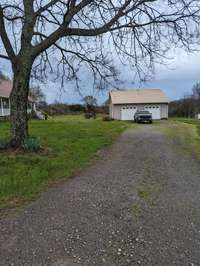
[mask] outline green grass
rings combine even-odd
[[[169,120],[174,121],[176,121],[188,124],[197,125],[195,126],[200,127],[200,120],[196,119],[186,118],[173,118]]]
[[[181,152],[183,151],[188,152],[192,154],[198,159],[200,160],[200,121],[195,119],[177,118],[172,118],[174,119],[170,119],[170,126],[165,128],[167,135],[173,139],[174,139],[174,142],[177,147]]]
[[[0,152],[0,207],[5,206],[33,198],[39,192],[45,189],[49,183],[58,181],[71,176],[88,165],[91,160],[97,157],[97,151],[103,147],[111,144],[127,126],[127,123],[115,121],[109,122],[104,122],[99,119],[95,120],[87,120],[80,116],[64,116],[62,117],[57,117],[48,121],[30,121],[30,130],[31,136],[38,137],[41,143],[45,148],[41,153],[5,152]],[[8,137],[9,131],[9,124],[3,121],[0,125],[0,138]]]

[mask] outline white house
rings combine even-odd
[[[120,90],[116,91],[111,91],[109,97],[109,109],[110,117],[117,120],[133,120],[134,115],[137,110],[147,110],[151,113],[154,120],[164,119],[168,119],[168,109],[169,99],[163,91],[159,89],[140,89],[136,90],[130,90],[124,91]]]
[[[12,81],[8,80],[0,80],[0,117],[6,117],[10,116],[10,96],[12,88]],[[30,111],[35,110],[35,104],[33,100],[29,96],[28,112],[32,112]]]

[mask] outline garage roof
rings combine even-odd
[[[146,103],[167,103],[170,101],[169,100],[165,93],[160,89],[139,89],[137,90],[115,91],[111,91],[110,94],[111,102],[114,104],[128,104],[135,103],[133,104]]]

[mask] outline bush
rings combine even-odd
[[[0,139],[0,150],[6,149],[8,147],[9,141],[6,139]]]
[[[41,148],[40,140],[37,138],[31,137],[29,137],[25,139],[24,144],[24,146],[23,144],[25,150],[32,152],[36,152],[40,150]]]
[[[101,119],[104,121],[113,121],[113,119],[108,116],[105,116]]]

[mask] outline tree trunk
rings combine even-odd
[[[28,123],[27,108],[28,104],[29,84],[30,79],[31,67],[29,63],[23,62],[23,64],[19,64],[17,67],[16,65],[13,71],[14,75],[13,82],[13,86],[10,98],[11,110],[11,114],[10,118],[11,124],[11,139],[10,144],[12,148],[18,148],[22,147],[25,139],[28,135]]]

